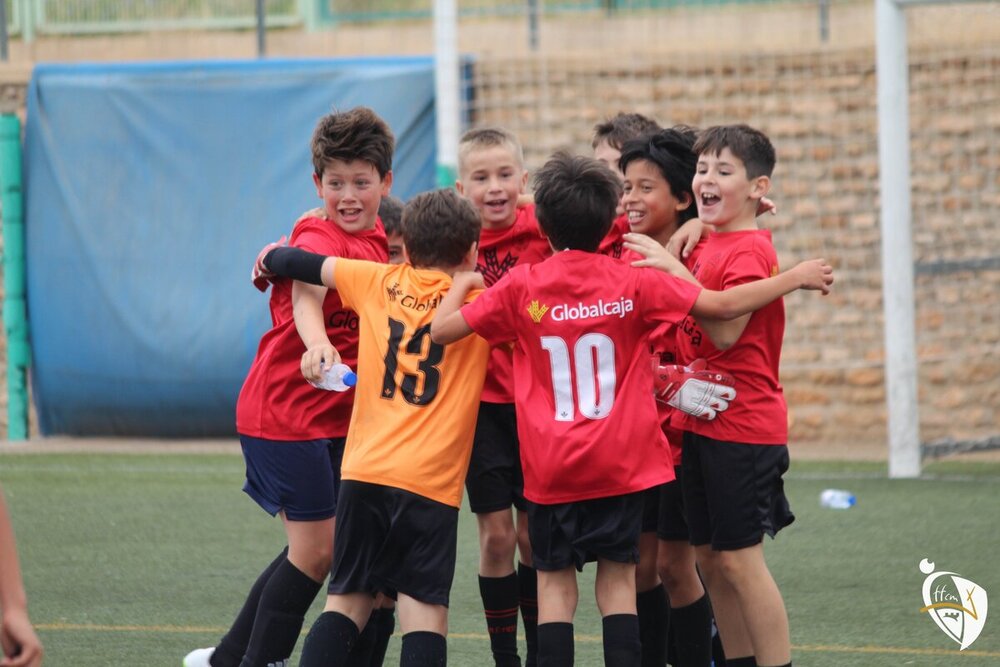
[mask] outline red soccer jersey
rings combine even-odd
[[[501,279],[514,266],[537,263],[552,255],[552,250],[548,240],[541,234],[535,214],[535,206],[532,204],[518,209],[514,224],[510,227],[499,229],[482,228],[476,270],[483,275],[485,285],[489,287]],[[506,345],[492,348],[486,379],[480,400],[493,403],[512,403],[514,399],[511,350]]]
[[[709,368],[729,372],[735,379],[736,397],[725,412],[712,421],[701,420],[678,412],[672,422],[674,426],[722,441],[767,445],[787,443],[787,408],[779,378],[779,362],[785,322],[783,301],[779,299],[753,313],[736,344],[724,351],[717,349],[691,316],[686,318],[678,335],[678,349],[683,363],[704,357]],[[711,235],[694,267],[693,274],[705,289],[722,290],[738,285],[770,277],[778,273],[777,257],[768,230],[745,230]]]
[[[301,376],[300,361],[305,349],[295,327],[291,302],[292,280],[283,277],[273,283],[270,301],[272,327],[261,339],[256,356],[240,393],[237,405],[237,432],[243,435],[272,440],[295,441],[347,436],[354,391],[336,392],[314,388]],[[386,236],[380,221],[373,230],[350,235],[327,219],[307,218],[298,222],[292,233],[290,245],[320,254],[370,260],[384,263],[388,261]],[[329,289],[323,303],[323,312],[328,336],[348,366],[356,367],[359,323],[356,312],[344,307],[337,292]]]
[[[515,402],[526,498],[536,503],[555,504],[625,494],[648,488],[674,479],[670,457],[660,430],[653,393],[648,335],[658,324],[681,321],[696,299],[701,289],[657,271],[639,269],[599,254],[566,250],[536,265],[520,267],[461,310],[470,327],[493,344],[514,340]]]
[[[660,364],[680,364],[677,348],[677,336],[680,330],[675,323],[659,325],[650,336],[650,349],[655,361]],[[657,408],[659,413],[661,428],[669,444],[673,465],[680,466],[682,458],[682,431],[672,426],[671,421],[676,409],[663,402],[657,401]],[[689,270],[693,267],[705,246],[705,240],[701,240],[695,247],[688,258],[683,261]],[[643,259],[642,255],[631,250],[624,249],[621,256],[622,261],[630,264],[634,261]]]
[[[598,249],[598,253],[615,258],[621,258],[624,251],[623,242],[624,244],[623,235],[630,231],[626,215],[623,214],[615,218],[608,233],[601,242]]]

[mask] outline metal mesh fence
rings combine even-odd
[[[850,453],[886,442],[881,289],[874,12],[871,2],[762,2],[589,0],[516,4],[499,0],[460,1],[459,49],[473,58],[465,110],[471,124],[502,124],[522,140],[529,169],[537,168],[555,148],[590,152],[592,126],[619,111],[643,112],[665,125],[747,122],[768,132],[779,154],[773,192],[779,215],[761,219],[772,230],[783,267],[820,255],[835,264],[838,279],[833,295],[795,294],[786,299],[788,320],[782,366],[793,443]],[[927,443],[956,448],[988,445],[1000,435],[1000,11],[996,3],[914,7],[907,10],[909,33],[913,227],[921,433]],[[330,0],[318,3],[295,3],[292,27],[268,32],[268,54],[279,57],[433,53],[429,0]],[[169,38],[144,36],[117,44],[103,40],[101,58],[155,58],[242,57],[253,53],[250,34],[186,33]],[[87,58],[87,43],[67,37],[41,37],[33,49],[36,59],[61,50]],[[246,8],[254,3],[202,1],[173,4]],[[170,3],[78,2],[82,5],[165,5]],[[268,11],[285,12],[286,4],[269,0]]]

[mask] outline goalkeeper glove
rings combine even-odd
[[[266,292],[269,283],[276,276],[264,265],[264,260],[267,254],[272,250],[279,247],[287,246],[287,240],[286,236],[282,236],[278,241],[267,244],[258,254],[251,272],[251,280],[254,286],[261,292]]]
[[[712,420],[721,412],[725,411],[736,396],[733,377],[725,373],[709,370],[704,359],[697,359],[688,366],[678,365],[660,365],[654,359],[654,392],[656,399],[695,417],[706,420]]]

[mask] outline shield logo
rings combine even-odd
[[[986,621],[988,610],[988,598],[985,590],[974,582],[955,573],[946,571],[934,572],[934,563],[925,558],[920,562],[920,570],[927,575],[922,585],[922,594],[924,605],[919,611],[927,613],[941,630],[950,638],[960,645],[960,650],[966,649],[980,636]]]

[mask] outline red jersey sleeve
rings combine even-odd
[[[511,304],[514,303],[513,293],[517,291],[518,277],[523,274],[523,270],[514,269],[492,287],[481,292],[476,299],[462,308],[461,312],[467,323],[475,332],[494,346],[515,340],[517,336],[514,319],[511,315]]]

